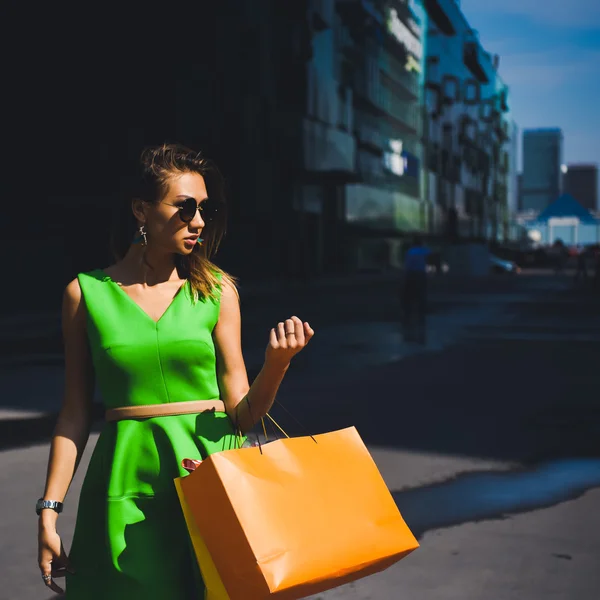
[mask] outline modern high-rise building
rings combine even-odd
[[[599,210],[598,199],[598,166],[594,164],[569,164],[564,175],[564,192],[569,194],[575,198],[579,203],[587,209],[593,211]]]
[[[511,157],[513,132],[508,87],[500,75],[499,56],[488,53],[455,0],[423,0],[429,17],[426,40],[426,93],[425,100],[427,116],[424,132],[427,149],[427,198],[433,216],[430,220],[432,233],[445,233],[456,236],[493,240],[499,240],[508,236]]]
[[[561,168],[563,160],[563,134],[561,129],[557,128],[525,129],[523,135],[523,173],[521,193],[522,210],[538,212],[543,210],[558,198],[561,192],[561,181],[562,177]]]

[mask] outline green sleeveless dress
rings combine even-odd
[[[180,465],[183,458],[204,458],[212,453],[236,447],[237,441],[231,421],[224,413],[205,413],[121,421],[104,425],[94,450],[82,488],[70,557],[76,573],[67,577],[66,597],[70,600],[171,600],[204,598],[203,587],[173,482],[174,478],[187,474]],[[220,302],[209,299],[193,300],[189,284],[185,283],[157,323],[150,317],[103,271],[98,270],[78,276],[88,315],[88,334],[97,384],[106,408],[219,398],[214,344],[211,334],[218,319]]]

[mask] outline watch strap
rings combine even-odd
[[[63,503],[58,501],[50,500],[45,500],[41,498],[36,502],[36,514],[39,515],[43,509],[50,509],[55,511],[60,514],[63,508]]]

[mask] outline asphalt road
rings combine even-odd
[[[407,523],[420,540],[421,548],[387,571],[317,596],[324,600],[392,599],[409,600],[596,600],[600,595],[600,517],[597,508],[600,504],[600,304],[596,295],[572,291],[567,280],[537,275],[458,288],[445,284],[435,290],[427,347],[406,346],[398,333],[392,285],[324,293],[318,299],[285,297],[278,305],[251,312],[247,332],[250,337],[275,315],[299,308],[318,327],[313,346],[298,360],[283,385],[280,398],[312,433],[356,425],[369,447]],[[47,453],[43,426],[31,446],[25,448],[15,433],[15,424],[28,421],[19,417],[5,420],[3,435],[13,439],[0,454],[1,515],[0,556],[8,572],[0,591],[0,599],[23,600],[44,597],[35,562],[35,518],[30,507],[41,491]],[[48,385],[49,372],[30,371],[29,379],[48,393],[45,405],[33,401],[25,408],[31,424],[41,422],[56,404],[59,383]],[[82,478],[81,471],[76,477],[60,527],[68,544],[72,532],[75,500]],[[0,380],[14,386],[27,371],[9,370],[0,375]],[[249,344],[247,355],[259,357],[263,343]],[[284,422],[292,434],[303,433],[293,422]]]

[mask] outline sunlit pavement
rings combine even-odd
[[[325,314],[315,314],[320,326],[311,351],[300,357],[283,386],[280,398],[312,433],[355,424],[371,450],[405,518],[421,542],[421,549],[385,572],[316,597],[324,599],[432,599],[597,600],[600,580],[597,566],[600,555],[600,490],[600,401],[598,393],[600,381],[600,310],[594,297],[576,295],[554,278],[539,278],[487,293],[443,291],[451,295],[431,312],[427,345],[406,345],[401,340],[390,294],[375,303],[379,292],[357,298],[354,305],[340,306],[337,317],[325,322]],[[31,506],[41,491],[48,447],[37,446],[0,452],[1,515],[0,552],[8,573],[0,598],[39,599],[42,584],[35,566],[36,521]],[[60,522],[67,543],[72,532],[75,500],[82,478],[79,472]],[[31,390],[46,391],[46,400],[54,395],[57,380],[31,376]],[[294,422],[285,424],[293,435],[302,431]],[[252,325],[261,330],[269,311]],[[257,344],[254,352],[259,358],[263,348]],[[95,440],[93,435],[83,467]]]

